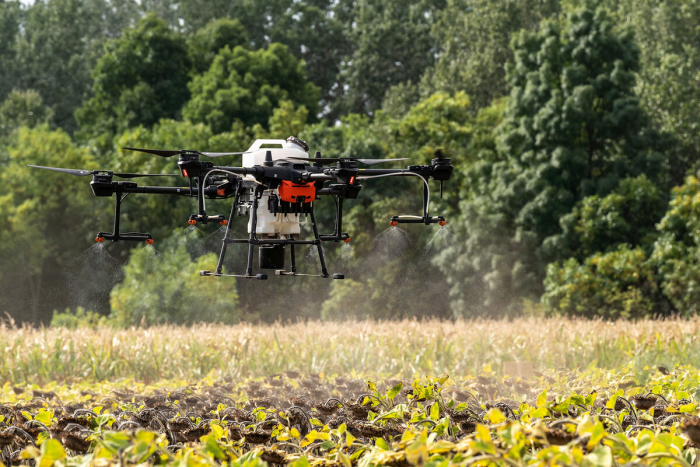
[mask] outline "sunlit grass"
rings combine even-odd
[[[552,318],[540,319],[449,321],[414,321],[311,323],[264,325],[243,324],[232,326],[201,325],[190,327],[167,326],[118,330],[110,328],[72,330],[61,328],[16,328],[0,325],[0,377],[3,382],[23,382],[42,383],[77,379],[110,380],[125,378],[148,382],[164,379],[196,379],[211,374],[220,377],[257,377],[294,369],[307,373],[412,377],[447,373],[462,376],[477,375],[486,363],[500,373],[505,361],[532,361],[536,368],[583,368],[595,361],[597,367],[613,369],[631,363],[639,372],[645,366],[684,364],[700,366],[700,318],[688,320],[652,320],[611,322]]]

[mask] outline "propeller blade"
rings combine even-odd
[[[91,175],[95,173],[95,171],[91,171],[74,169],[57,168],[51,167],[47,167],[31,165],[27,165],[30,167],[54,171],[79,176],[84,176]]]
[[[355,159],[359,162],[368,165],[372,165],[385,162],[390,162],[401,161],[410,160],[407,158],[397,158],[393,159]]]
[[[182,151],[178,150],[170,150],[152,149],[136,148],[128,147],[124,147],[121,149],[135,151],[152,154],[157,155],[163,157],[170,157],[181,154]]]
[[[230,152],[224,153],[204,152],[199,152],[200,155],[203,155],[207,157],[211,157],[215,158],[216,157],[220,157],[232,155],[240,155],[250,153],[247,151],[245,152]]]
[[[148,174],[126,173],[113,173],[113,176],[126,179],[132,178],[145,177],[173,177],[182,176],[179,174]]]
[[[309,158],[290,156],[285,158],[288,159],[299,160],[314,163],[319,163],[323,165],[327,165],[334,164],[343,160],[338,158]],[[347,160],[349,159],[344,159]]]
[[[368,165],[372,165],[380,163],[400,161],[409,160],[408,158],[388,159],[366,159],[344,158],[307,158],[290,156],[286,158],[289,159],[301,160],[316,163],[320,163],[324,165],[328,165],[344,161],[354,161]]]

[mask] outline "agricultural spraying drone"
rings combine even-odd
[[[140,186],[130,181],[113,181],[112,177],[127,178],[179,175],[118,173],[100,170],[91,171],[48,167],[30,166],[80,176],[92,175],[91,187],[95,196],[116,196],[113,233],[98,232],[96,241],[144,241],[149,244],[153,243],[152,235],[144,233],[123,233],[119,231],[120,205],[131,193],[166,194],[198,197],[198,213],[190,215],[189,225],[217,223],[227,226],[215,272],[201,271],[199,275],[267,279],[267,273],[253,274],[254,249],[258,246],[259,268],[265,270],[274,269],[277,276],[310,276],[343,280],[344,274],[328,274],[321,245],[322,242],[349,242],[350,238],[342,229],[344,199],[356,199],[362,187],[360,180],[383,177],[412,176],[420,178],[423,184],[423,216],[393,216],[389,223],[394,226],[400,223],[445,224],[443,216],[429,216],[430,189],[428,179],[440,181],[440,193],[442,197],[442,183],[450,178],[453,168],[450,160],[439,153],[430,165],[414,165],[404,169],[359,169],[358,164],[371,165],[408,159],[321,158],[319,151],[313,158],[308,156],[309,146],[304,142],[293,136],[285,140],[258,140],[245,152],[215,153],[190,150],[171,150],[123,148],[164,157],[179,156],[178,165],[182,175],[189,180],[189,187]],[[319,235],[314,210],[316,201],[325,196],[333,197],[337,205],[334,232],[327,235]],[[301,274],[297,272],[294,245],[312,245],[317,247],[322,274]],[[228,244],[249,244],[245,274],[223,274],[223,264]],[[222,215],[207,215],[206,200],[225,199],[234,198],[229,219]],[[248,216],[248,238],[230,239],[231,221],[235,215]],[[243,154],[243,167],[216,166],[211,162],[199,160],[201,155],[210,158]],[[314,238],[310,240],[300,239],[301,227],[308,215]],[[290,271],[284,269],[286,245],[290,247]]]

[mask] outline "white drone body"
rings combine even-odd
[[[279,213],[275,214],[268,209],[268,203],[271,195],[279,196],[279,189],[264,190],[260,199],[257,214],[256,234],[269,238],[299,236],[301,230],[300,225],[305,222],[301,220],[302,214],[285,214]],[[242,167],[251,167],[263,165],[267,151],[271,153],[273,161],[295,157],[308,158],[308,153],[301,147],[293,142],[289,142],[282,139],[257,139],[242,156]],[[243,179],[256,183],[255,176],[247,175]],[[248,232],[250,235],[252,228],[252,216],[249,216]],[[251,200],[254,195],[254,188],[250,188],[248,193]]]

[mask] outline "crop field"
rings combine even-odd
[[[268,326],[205,326],[118,330],[2,327],[0,441],[4,465],[68,466],[106,465],[335,465],[340,466],[485,465],[696,465],[700,448],[698,320],[618,322],[524,319],[509,321],[439,321],[320,323]],[[503,363],[515,360],[533,362],[532,375],[505,375]]]

